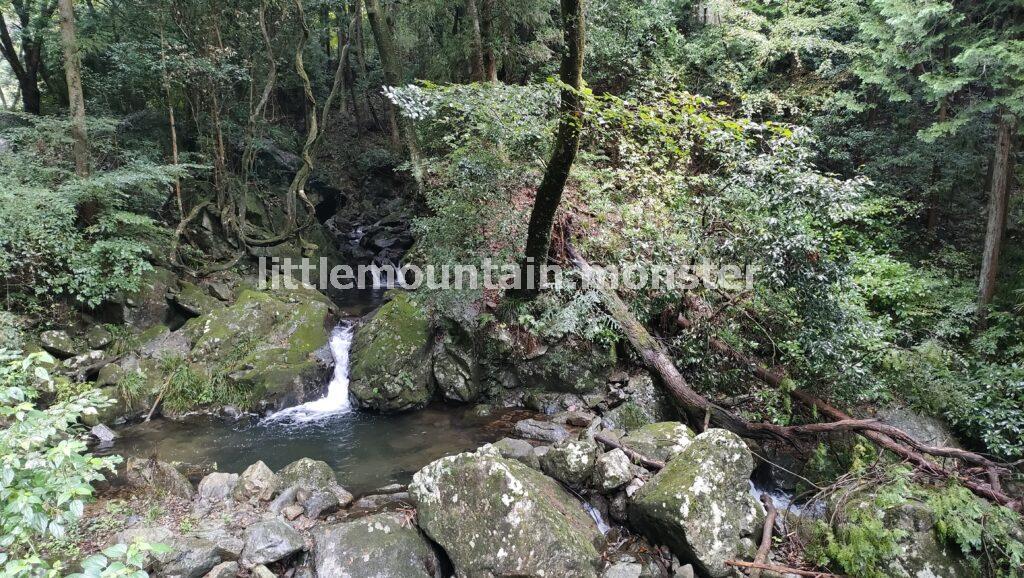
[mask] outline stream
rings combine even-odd
[[[414,472],[440,457],[474,449],[485,443],[496,441],[510,432],[515,420],[523,418],[522,411],[496,410],[487,417],[477,415],[470,406],[433,405],[418,411],[394,415],[360,412],[352,405],[349,395],[349,356],[353,335],[353,324],[344,321],[331,332],[330,345],[335,362],[335,369],[324,397],[265,417],[248,416],[236,421],[210,416],[194,416],[175,421],[163,419],[129,425],[118,429],[118,438],[111,444],[98,449],[97,453],[156,458],[208,467],[227,472],[240,472],[259,459],[276,470],[302,457],[325,461],[334,468],[342,485],[357,495],[391,483],[409,483]],[[372,308],[365,295],[340,304],[347,314],[361,314]]]

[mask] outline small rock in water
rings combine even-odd
[[[572,434],[562,425],[549,422],[544,422],[532,419],[518,421],[515,426],[516,433],[527,438],[550,442],[557,442],[569,438]]]
[[[412,504],[412,500],[408,492],[397,492],[399,493],[363,496],[352,505],[353,509],[368,510],[376,510],[392,506],[403,505],[407,506]]]
[[[97,424],[90,429],[90,434],[102,443],[111,443],[117,436],[115,432],[105,425],[101,424]]]
[[[372,493],[376,494],[389,494],[407,491],[408,486],[404,484],[396,483],[383,486],[377,489]]]

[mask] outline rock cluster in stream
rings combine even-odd
[[[596,416],[585,428],[584,412],[562,412],[545,421],[524,420],[515,431],[539,434],[537,439],[506,438],[473,451],[438,459],[415,473],[409,486],[386,486],[357,499],[340,485],[328,464],[305,457],[275,472],[259,461],[240,473],[209,472],[195,488],[174,466],[154,460],[132,459],[126,464],[127,483],[143,490],[185,502],[197,522],[191,527],[147,526],[141,518],[115,538],[119,542],[138,540],[170,546],[171,552],[150,555],[149,570],[156,576],[208,577],[253,576],[327,577],[344,576],[563,576],[631,578],[661,576],[721,578],[743,575],[726,561],[753,559],[763,523],[764,509],[751,493],[750,479],[755,463],[746,443],[730,431],[711,429],[697,436],[678,421],[649,424],[627,431],[603,428]],[[957,577],[963,563],[938,546],[921,516],[912,524],[918,539],[901,544],[903,552],[893,564],[894,576]],[[595,435],[666,463],[654,472],[632,462],[626,451],[594,441]],[[559,425],[566,434],[555,442],[540,423]]]

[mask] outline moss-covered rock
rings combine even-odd
[[[475,401],[481,395],[481,385],[475,370],[476,363],[470,351],[456,343],[449,334],[435,346],[433,357],[433,377],[441,394],[448,400],[467,403]]]
[[[612,427],[623,429],[630,431],[649,424],[668,421],[676,418],[676,413],[667,397],[655,384],[651,376],[647,372],[631,376],[621,389],[621,395],[626,399],[623,403],[605,413],[604,417]]]
[[[647,457],[662,461],[667,461],[684,451],[694,439],[694,433],[684,424],[677,422],[660,422],[643,426],[630,432],[620,440],[629,448]]]
[[[594,470],[599,453],[599,449],[595,443],[589,440],[563,440],[553,445],[540,459],[540,465],[543,471],[550,476],[572,487],[581,488],[589,482]]]
[[[385,412],[410,410],[423,406],[433,397],[429,351],[429,328],[427,314],[408,293],[396,293],[392,299],[381,307],[370,320],[356,331],[351,354],[350,391],[361,406]]]
[[[416,528],[400,513],[381,513],[355,520],[318,529],[313,535],[314,545],[313,553],[316,576],[443,577],[439,558],[433,548]]]
[[[614,370],[616,361],[614,349],[593,343],[575,339],[568,339],[545,347],[542,353],[535,353],[522,362],[516,365],[515,370],[520,383],[526,387],[550,391],[582,394],[586,393],[603,392],[608,375]]]
[[[490,445],[475,452],[446,457],[433,462],[415,474],[409,491],[418,503],[417,517],[421,529],[447,552],[458,576],[596,576],[600,561],[598,550],[604,539],[594,522],[584,511],[581,504],[555,481],[517,461],[504,458]]]
[[[296,486],[309,490],[326,489],[336,485],[336,476],[330,465],[325,462],[308,458],[302,458],[289,464],[280,470],[277,474],[284,488]]]
[[[633,496],[629,506],[630,524],[654,542],[667,545],[680,560],[695,564],[699,575],[721,578],[731,575],[733,571],[724,561],[752,556],[756,547],[752,537],[759,531],[763,511],[750,493],[749,479],[753,469],[752,455],[741,438],[726,430],[712,429],[698,436]]]
[[[179,281],[178,286],[169,290],[168,295],[172,301],[176,304],[190,316],[200,316],[219,308],[224,307],[224,304],[216,298],[208,294],[206,290],[190,282],[184,281]]]

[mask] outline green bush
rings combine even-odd
[[[44,560],[38,555],[40,541],[60,540],[83,514],[85,501],[93,495],[92,482],[103,479],[103,471],[112,471],[119,457],[97,458],[86,452],[87,447],[76,424],[87,408],[104,407],[112,403],[96,390],[88,390],[72,398],[41,408],[36,405],[41,389],[52,387],[53,382],[44,365],[54,361],[45,353],[34,353],[24,357],[9,350],[0,350],[0,422],[5,426],[0,431],[0,502],[4,505],[0,512],[0,560],[4,576],[59,575],[62,568],[61,562]]]

